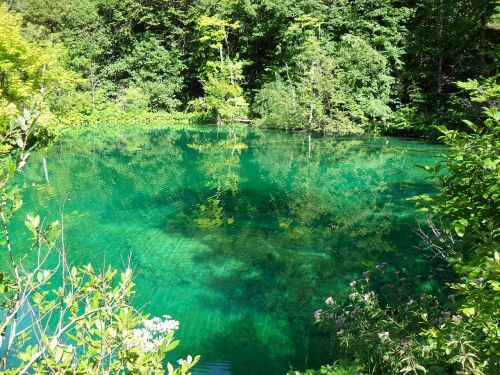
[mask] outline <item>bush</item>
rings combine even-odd
[[[436,167],[422,167],[440,180],[442,190],[434,197],[423,195],[415,198],[422,210],[429,213],[432,220],[441,222],[441,229],[431,224],[430,234],[425,235],[432,258],[439,260],[455,272],[455,279],[440,291],[453,290],[449,298],[441,294],[431,295],[418,290],[405,288],[409,281],[400,275],[392,284],[384,283],[383,293],[371,285],[370,278],[384,272],[386,265],[381,263],[375,270],[365,272],[362,279],[351,282],[352,291],[349,302],[337,303],[331,297],[326,300],[327,309],[315,312],[315,320],[328,330],[346,358],[358,361],[361,369],[373,373],[415,373],[419,372],[473,374],[495,374],[500,372],[500,309],[500,258],[499,249],[500,225],[498,213],[500,148],[500,113],[494,109],[486,110],[488,117],[481,127],[466,121],[472,134],[438,127],[443,134],[441,139],[450,148]]]
[[[98,273],[90,264],[79,268],[69,266],[63,235],[64,231],[63,225],[57,221],[45,226],[39,216],[28,215],[25,223],[32,235],[32,242],[23,256],[19,258],[20,251],[13,248],[8,227],[9,219],[21,205],[19,189],[11,183],[16,173],[23,169],[29,157],[28,146],[31,142],[40,113],[25,110],[22,116],[12,121],[8,132],[3,136],[2,143],[11,147],[2,147],[0,190],[0,218],[3,228],[3,241],[6,247],[11,272],[0,272],[0,303],[2,318],[0,325],[0,369],[6,374],[83,373],[87,374],[118,373],[136,373],[140,374],[165,372],[164,363],[166,355],[178,345],[179,341],[174,339],[174,332],[180,324],[168,316],[152,318],[132,306],[130,301],[134,293],[133,273],[129,267],[117,277],[117,271],[110,268]],[[186,360],[179,360],[178,368],[167,362],[166,369],[169,375],[187,374],[200,358],[188,356]]]
[[[287,84],[279,78],[275,81],[264,85],[255,98],[255,111],[260,118],[257,122],[257,125],[267,128],[274,128],[290,130],[303,128],[307,122],[307,116],[303,109],[299,107],[296,97],[294,84]]]

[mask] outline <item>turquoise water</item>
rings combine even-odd
[[[73,264],[110,264],[122,268],[129,258],[137,275],[137,297],[134,303],[154,315],[168,314],[181,321],[180,344],[170,361],[188,354],[202,354],[203,359],[195,374],[284,374],[292,366],[296,368],[316,367],[333,358],[334,352],[313,322],[312,313],[322,306],[326,297],[343,298],[348,292],[348,283],[362,272],[383,261],[396,268],[417,273],[425,272],[426,264],[418,260],[418,238],[414,231],[418,219],[412,203],[404,200],[414,195],[433,191],[434,185],[415,164],[434,164],[438,148],[420,142],[394,138],[348,138],[314,137],[309,141],[307,134],[239,130],[236,134],[211,128],[197,130],[120,131],[102,135],[90,131],[78,137],[68,137],[45,153],[48,166],[48,183],[43,174],[41,152],[33,156],[22,178],[26,187],[24,206],[14,224],[19,234],[24,213],[35,212],[52,220],[58,218],[64,204],[67,247]]]

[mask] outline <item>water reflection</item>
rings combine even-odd
[[[181,321],[182,350],[176,355],[202,353],[206,371],[209,362],[223,373],[254,374],[257,367],[262,374],[282,374],[292,365],[296,367],[315,367],[327,356],[334,354],[312,324],[311,314],[329,294],[340,298],[347,293],[347,283],[366,269],[384,261],[398,268],[425,275],[425,264],[415,263],[417,238],[411,229],[417,222],[412,205],[403,199],[433,189],[424,174],[412,165],[432,163],[435,150],[425,144],[397,139],[311,137],[306,135],[238,129],[228,131],[207,128],[195,130],[157,131],[148,132],[134,131],[106,134],[90,132],[63,142],[46,153],[51,181],[48,186],[35,156],[23,182],[36,188],[26,193],[25,211],[37,211],[52,217],[57,216],[63,203],[71,260],[75,263],[98,262],[102,260],[119,267],[130,256],[140,275],[137,281],[139,296],[136,303],[156,315],[168,313]]]
[[[198,169],[203,173],[204,186],[207,192],[211,195],[206,198],[206,203],[199,203],[194,218],[194,222],[201,227],[216,227],[224,224],[229,225],[234,224],[234,217],[227,215],[225,211],[226,196],[229,194],[236,198],[238,193],[239,185],[241,181],[240,159],[241,153],[248,145],[238,140],[243,136],[237,133],[233,127],[229,132],[221,133],[218,132],[216,138],[208,137],[204,137],[199,134],[195,134],[188,145],[188,147],[197,151],[199,155],[197,165]]]

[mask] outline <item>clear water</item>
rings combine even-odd
[[[404,198],[434,190],[433,184],[415,164],[434,164],[438,150],[424,143],[394,138],[347,138],[313,137],[309,143],[307,134],[239,130],[236,136],[212,127],[196,130],[123,131],[106,134],[89,132],[77,137],[67,138],[46,152],[50,183],[45,180],[40,153],[34,155],[23,177],[24,185],[33,187],[25,192],[25,204],[14,225],[21,234],[22,220],[26,212],[36,212],[51,219],[57,219],[64,203],[66,238],[72,263],[123,266],[129,257],[138,276],[136,306],[144,306],[153,316],[168,314],[181,321],[181,345],[169,360],[188,354],[202,354],[203,359],[195,374],[284,374],[292,366],[296,368],[316,367],[332,358],[332,350],[313,323],[312,312],[322,306],[326,297],[342,298],[346,295],[348,282],[384,260],[397,268],[420,272],[426,265],[418,261],[417,236],[413,230],[418,219],[412,203]]]

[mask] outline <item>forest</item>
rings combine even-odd
[[[0,373],[11,374],[331,374],[498,374],[500,370],[500,142],[500,44],[500,2],[489,0],[0,0]]]

